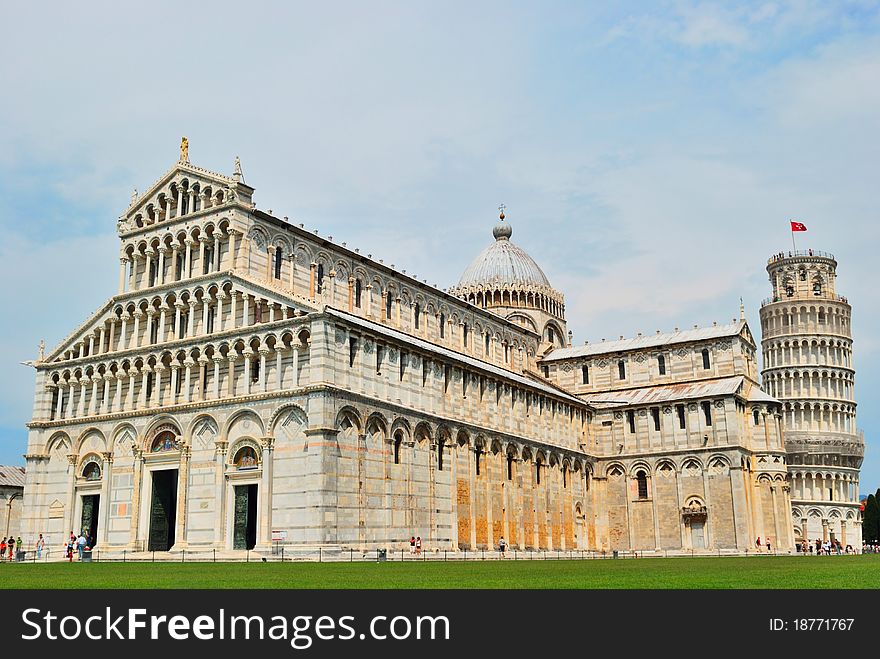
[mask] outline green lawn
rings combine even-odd
[[[835,557],[769,557],[691,558],[561,561],[535,561],[339,563],[89,563],[12,564],[0,565],[0,588],[210,588],[380,588],[384,589],[427,588],[557,588],[574,589],[583,588],[616,589],[643,588],[705,589],[746,588],[793,589],[808,588],[880,588],[880,555]]]

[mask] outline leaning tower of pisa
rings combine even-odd
[[[830,254],[810,250],[776,254],[770,258],[767,266],[773,295],[762,302],[761,314],[764,389],[784,404],[785,441],[790,479],[793,522],[796,540],[839,540],[842,545],[860,549],[862,542],[858,495],[859,472],[864,452],[864,435],[857,429],[851,323],[851,307],[846,298],[836,294],[836,259]]]

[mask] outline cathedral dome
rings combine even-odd
[[[493,229],[495,242],[482,251],[464,271],[456,288],[463,289],[473,287],[482,288],[488,286],[530,286],[542,288],[550,288],[550,282],[532,257],[521,248],[510,241],[512,229],[509,223],[505,222],[503,213],[500,220]]]

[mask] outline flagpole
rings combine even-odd
[[[793,252],[797,253],[796,252],[795,233],[795,232],[792,228],[791,233],[793,248]]]

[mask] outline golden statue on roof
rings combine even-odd
[[[184,136],[181,141],[180,150],[180,162],[189,163],[188,148],[188,139]]]

